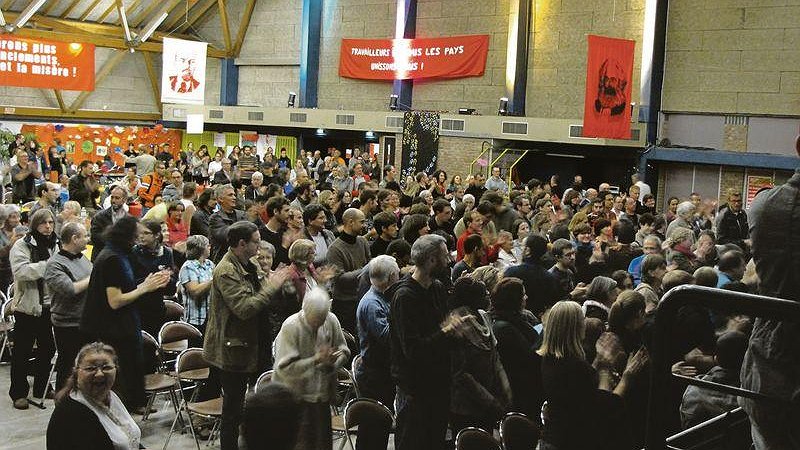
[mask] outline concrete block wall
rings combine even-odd
[[[587,35],[591,34],[636,40],[631,102],[639,102],[642,32],[645,0],[563,0],[559,1],[536,1],[533,25],[533,36],[529,54],[526,116],[579,119],[583,117],[587,52]]]
[[[376,110],[388,110],[389,97],[392,92],[392,83],[388,81],[375,81],[357,80],[339,77],[338,73],[341,38],[374,38],[378,39],[393,38],[395,31],[396,0],[341,0],[337,2],[324,2],[320,61],[318,107],[326,109]]]
[[[509,0],[454,0],[432,1],[423,0],[418,3],[417,36],[426,37],[452,36],[474,34],[488,34],[490,38],[485,72],[483,76],[449,80],[425,81],[427,80],[414,81],[413,108],[456,112],[460,107],[473,108],[483,115],[495,115],[499,105],[499,99],[505,95],[505,85],[507,34],[509,15]]]
[[[445,170],[450,178],[454,175],[459,174],[464,178],[469,172],[470,163],[480,154],[482,146],[483,140],[481,139],[446,136],[440,136],[439,143],[439,163],[438,168]]]
[[[800,3],[796,0],[672,0],[670,4],[663,100],[663,109],[667,111],[740,114],[799,115],[800,109]]]

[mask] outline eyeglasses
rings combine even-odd
[[[105,365],[101,366],[91,366],[81,367],[80,370],[90,374],[94,374],[99,370],[106,374],[110,373],[116,370],[117,367],[114,365]]]

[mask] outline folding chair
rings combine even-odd
[[[166,449],[177,424],[180,418],[183,428],[183,422],[182,415],[184,411],[187,417],[190,430],[198,450],[200,449],[199,442],[194,430],[194,424],[192,420],[192,415],[209,419],[214,421],[209,438],[206,445],[212,444],[215,439],[219,429],[222,413],[222,397],[200,402],[195,402],[187,401],[185,396],[181,396],[183,400],[173,422],[163,448]],[[182,352],[178,355],[175,365],[175,370],[177,374],[199,373],[197,371],[203,369],[209,369],[210,365],[202,356],[202,349],[192,348]]]
[[[535,448],[538,442],[540,434],[540,428],[538,424],[523,413],[513,412],[508,412],[500,422],[500,435],[504,450],[519,450],[524,449],[529,450]]]
[[[265,385],[271,382],[273,377],[274,370],[268,370],[259,376],[256,382],[254,391],[258,391]]]
[[[159,351],[166,368],[171,368],[178,354],[188,348],[190,339],[202,339],[202,333],[194,326],[186,322],[180,321],[170,321],[161,326],[159,333]]]
[[[156,396],[160,394],[168,394],[177,418],[180,401],[179,402],[178,393],[180,386],[177,379],[161,371],[163,366],[162,361],[159,355],[159,346],[156,340],[147,331],[142,331],[143,344],[145,355],[155,356],[157,363],[156,372],[147,373],[144,378],[145,384],[145,389],[148,399],[142,419],[143,421],[148,419],[150,412],[155,400]]]
[[[357,431],[361,433],[373,433],[387,436],[391,433],[394,422],[394,416],[388,408],[377,400],[366,398],[356,398],[349,401],[345,407],[343,416],[334,416],[332,419],[332,428],[334,432],[342,435],[341,442],[339,446],[339,450],[344,448],[345,440],[349,445],[351,450],[356,450],[351,439],[351,435]]]
[[[502,450],[500,443],[497,442],[491,434],[481,428],[473,427],[468,427],[459,431],[456,437],[456,450]]]
[[[184,319],[185,315],[185,307],[173,300],[168,299],[164,299],[165,311],[165,319],[167,322],[174,321],[179,321]]]
[[[2,345],[0,345],[0,364],[7,364],[2,362],[2,359],[6,349],[8,349],[8,353],[10,356],[12,349],[12,344],[9,338],[10,333],[14,330],[14,316],[10,314],[6,316],[6,308],[10,300],[0,291],[0,333],[2,336]]]
[[[210,368],[204,357],[203,348],[189,348],[178,355],[182,360],[182,364],[179,371],[176,359],[175,375],[181,383],[188,383],[188,386],[182,387],[182,391],[189,389],[193,390],[190,401],[194,401],[199,391],[199,386],[208,380],[210,373]]]

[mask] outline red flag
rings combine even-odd
[[[635,41],[601,36],[588,35],[588,52],[583,137],[593,137],[615,139],[630,139],[632,77]]]

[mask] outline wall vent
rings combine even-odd
[[[212,119],[222,119],[224,116],[224,111],[222,110],[218,110],[212,109],[210,110],[209,111],[209,118]]]
[[[186,109],[180,108],[176,108],[174,109],[173,110],[173,118],[184,118],[186,115]]]
[[[465,120],[459,119],[441,119],[441,131],[465,132]]]
[[[351,114],[337,114],[336,117],[336,124],[339,125],[354,125],[355,121],[355,115]]]
[[[502,122],[502,134],[507,134],[528,135],[528,122]]]
[[[261,112],[250,111],[249,113],[248,111],[248,120],[253,121],[263,121],[264,119],[264,114],[265,113]]]
[[[300,123],[305,123],[307,120],[307,114],[305,113],[290,113],[289,121],[291,122]]]
[[[389,128],[403,128],[403,124],[404,118],[401,116],[387,116],[386,119],[386,127]]]
[[[743,116],[726,115],[724,118],[724,125],[749,125],[749,116]]]

